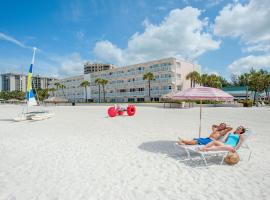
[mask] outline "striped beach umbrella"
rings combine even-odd
[[[190,88],[183,91],[181,91],[173,95],[173,99],[178,100],[200,100],[200,115],[199,134],[199,138],[201,134],[201,128],[202,108],[202,100],[224,101],[233,101],[234,97],[231,95],[227,93],[222,90],[215,88],[208,87],[204,87],[200,86],[201,87]]]

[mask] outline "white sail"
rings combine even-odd
[[[34,93],[32,87],[32,77],[33,67],[34,63],[35,55],[36,48],[32,49],[34,50],[31,64],[29,69],[27,83],[27,102],[28,106],[33,106],[37,105],[37,101],[36,101]]]

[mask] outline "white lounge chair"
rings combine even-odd
[[[187,160],[193,160],[193,158],[191,155],[191,153],[199,154],[205,165],[208,166],[207,159],[207,157],[220,156],[222,156],[222,161],[221,159],[220,165],[222,165],[226,156],[228,155],[229,151],[209,151],[205,152],[197,150],[205,145],[180,145],[177,143],[176,143],[173,145],[177,148],[181,147],[182,148],[184,149],[187,155],[187,159],[182,159],[182,161]],[[252,150],[250,148],[247,143],[248,139],[252,134],[253,133],[249,130],[247,130],[244,134],[244,140],[241,146],[237,151],[238,153],[242,151],[243,149],[247,149],[249,151],[248,160],[250,160],[252,154]]]

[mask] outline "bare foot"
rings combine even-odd
[[[184,145],[183,140],[179,137],[178,136],[179,141],[177,143],[180,145]]]
[[[197,150],[198,151],[206,152],[208,150],[206,148],[202,147],[198,147]]]
[[[183,140],[179,140],[177,143],[180,145],[184,145],[185,144],[181,141]]]

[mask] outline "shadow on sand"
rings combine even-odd
[[[15,122],[14,119],[0,119],[0,121],[6,122],[4,121],[9,122]]]
[[[184,148],[180,146],[175,146],[176,141],[165,141],[160,140],[156,141],[146,142],[138,146],[139,149],[153,153],[165,154],[166,156],[174,159],[190,167],[198,168],[199,167],[205,167],[204,161],[200,158],[200,154],[195,152],[190,152],[190,154],[193,159],[191,160],[187,159],[187,154]],[[222,158],[220,157],[212,157],[208,159],[208,166],[214,165],[218,165],[220,162]]]

